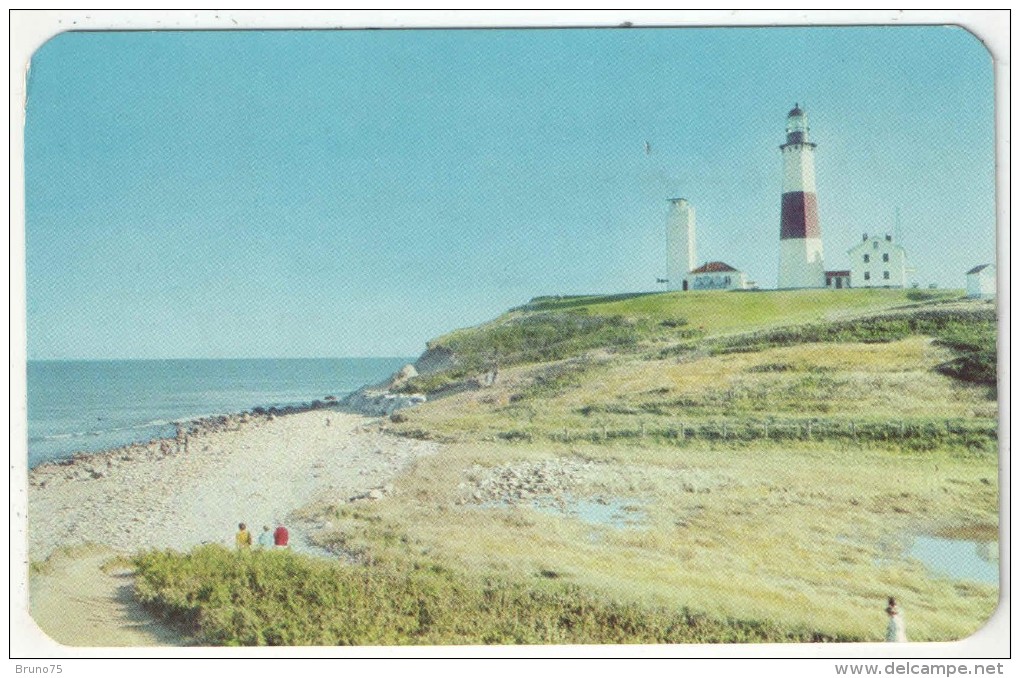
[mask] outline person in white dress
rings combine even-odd
[[[886,611],[888,618],[888,622],[886,634],[886,642],[907,642],[905,627],[905,623],[902,611],[893,597],[889,597]]]

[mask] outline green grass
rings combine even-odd
[[[556,313],[621,317],[630,322],[635,341],[587,349],[552,361],[503,364],[495,386],[462,392],[405,412],[393,431],[453,443],[437,457],[418,464],[388,499],[366,510],[372,518],[338,517],[345,540],[362,552],[400,558],[426,554],[459,571],[528,578],[550,571],[593,595],[653,607],[667,605],[719,618],[754,619],[834,635],[880,641],[884,627],[881,604],[888,594],[903,598],[910,611],[912,639],[937,641],[964,638],[981,626],[996,607],[997,587],[953,581],[930,571],[905,552],[912,536],[926,534],[994,534],[997,524],[998,406],[994,389],[996,315],[991,305],[960,300],[957,293],[879,290],[669,294],[536,300],[502,319]],[[556,458],[581,459],[596,466],[570,490],[579,497],[616,497],[639,503],[649,515],[644,530],[619,531],[587,526],[568,516],[551,517],[521,506],[505,510],[470,508],[470,484],[492,468]],[[489,325],[440,338],[447,345],[486,347]],[[722,477],[721,485],[688,492],[689,478]]]
[[[607,358],[574,358],[553,363],[506,368],[496,386],[443,398],[404,413],[393,430],[439,440],[572,440],[598,442],[619,437],[680,443],[679,429],[685,425],[686,439],[721,440],[752,444],[760,440],[801,439],[884,443],[910,449],[944,448],[994,450],[997,443],[997,407],[993,390],[943,375],[938,368],[954,359],[954,351],[922,336],[911,336],[903,340],[866,343],[808,343],[768,347],[759,342],[757,351],[725,352],[682,359],[651,359],[638,355]]]
[[[872,311],[925,301],[944,300],[962,297],[960,290],[926,291],[926,299],[917,300],[916,290],[852,289],[848,290],[801,290],[721,293],[715,292],[678,292],[629,295],[551,298],[540,298],[521,308],[525,312],[571,311],[610,316],[618,315],[633,320],[644,318],[658,320],[681,319],[711,336],[736,330],[744,331],[777,325],[824,320],[834,315]]]
[[[51,574],[60,563],[94,556],[107,555],[111,558],[106,564],[113,566],[120,562],[110,548],[104,545],[91,542],[87,542],[79,544],[56,548],[45,560],[34,560],[29,563],[29,572],[33,574]]]
[[[896,594],[909,610],[911,639],[939,641],[962,639],[983,625],[997,605],[997,587],[950,580],[929,570],[908,554],[904,541],[921,534],[979,534],[984,542],[998,534],[997,407],[994,385],[996,315],[991,305],[960,301],[959,293],[909,290],[789,291],[785,292],[689,293],[540,298],[485,325],[451,333],[429,343],[458,357],[452,369],[411,380],[410,390],[446,390],[447,396],[406,411],[388,425],[394,433],[452,443],[397,478],[393,494],[378,502],[349,506],[342,496],[307,510],[309,520],[334,524],[321,543],[355,554],[364,565],[344,566],[280,552],[238,554],[215,546],[184,554],[151,552],[137,557],[142,601],[211,644],[394,644],[876,641],[884,637],[884,598]],[[615,529],[519,506],[472,505],[472,486],[493,469],[550,460],[584,463],[587,470],[568,489],[575,497],[624,499],[640,506],[646,517],[640,529]],[[500,377],[490,388],[451,389],[486,370],[496,359]]]
[[[912,639],[951,640],[967,637],[985,622],[997,604],[997,587],[954,582],[928,570],[898,545],[913,535],[952,532],[994,535],[997,523],[996,454],[943,449],[913,452],[890,445],[854,445],[815,441],[770,441],[746,446],[718,440],[691,440],[683,446],[627,438],[600,443],[540,441],[454,444],[399,479],[393,496],[370,505],[322,507],[313,512],[316,520],[332,522],[342,542],[368,561],[387,564],[423,558],[467,578],[492,577],[534,586],[551,581],[570,583],[596,600],[653,609],[685,610],[714,619],[761,620],[782,629],[808,629],[817,634],[874,641],[882,639],[884,598],[890,594],[902,598],[910,611]],[[520,467],[549,460],[587,465],[568,490],[577,497],[618,499],[638,505],[645,517],[637,529],[619,529],[533,509],[526,501],[510,506],[484,506],[472,501],[473,488],[497,469]]]
[[[583,309],[565,311],[513,314],[473,330],[454,333],[432,343],[453,350],[458,358],[459,366],[465,370],[479,370],[494,361],[502,365],[553,361],[580,354],[597,348],[610,350],[631,348],[644,338],[660,333],[676,337],[690,336],[692,331],[684,328],[685,322],[681,319],[672,318],[667,323],[647,317],[630,317],[620,314],[595,314]]]
[[[597,352],[632,354],[643,351],[654,360],[686,355],[704,349],[757,350],[754,340],[766,345],[782,345],[780,336],[769,338],[767,332],[783,332],[777,328],[799,325],[800,341],[808,341],[807,333],[815,328],[820,341],[856,341],[863,335],[848,318],[897,308],[936,307],[960,296],[958,291],[937,292],[927,291],[920,297],[917,290],[797,290],[793,291],[721,293],[655,293],[605,296],[542,297],[477,327],[458,330],[428,342],[431,349],[444,348],[456,355],[454,366],[440,373],[416,377],[403,386],[403,391],[437,392],[460,380],[481,373],[495,363],[502,367],[555,361]],[[895,326],[890,320],[875,331],[890,339],[924,331],[926,327]],[[827,328],[837,328],[838,334],[827,334]],[[746,337],[757,330],[762,336]]]
[[[576,585],[552,581],[556,574],[548,571],[534,581],[518,581],[505,577],[476,577],[424,559],[394,561],[369,567],[341,565],[288,552],[234,552],[219,546],[204,546],[185,554],[168,551],[143,553],[136,557],[138,598],[152,610],[175,622],[204,645],[330,645],[553,644],[858,641],[858,637],[825,635],[807,628],[790,628],[764,620],[745,620],[714,617],[685,610],[618,602],[586,592]]]
[[[984,305],[976,308],[960,309],[932,307],[906,313],[882,314],[849,320],[788,327],[721,339],[709,345],[714,352],[752,352],[774,347],[809,343],[890,342],[913,336],[928,336],[937,338],[940,344],[949,347],[957,353],[957,358],[939,367],[941,372],[962,380],[992,386],[996,384],[996,350],[997,316],[994,308]]]

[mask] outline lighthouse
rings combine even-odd
[[[685,290],[687,282],[686,278],[688,273],[696,267],[695,216],[695,210],[685,198],[671,198],[667,226],[667,266],[668,286],[670,290]]]
[[[814,166],[814,153],[816,145],[808,140],[809,130],[806,113],[797,104],[788,114],[786,128],[786,143],[780,146],[783,158],[784,175],[781,213],[780,258],[778,284],[779,289],[825,287],[825,276],[821,235],[819,223]]]

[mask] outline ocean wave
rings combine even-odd
[[[43,435],[28,436],[28,442],[41,442],[55,440],[96,437],[129,431],[152,429],[156,429],[174,425],[181,422],[162,420],[155,420],[144,423],[114,427],[104,429],[84,431],[65,432]]]

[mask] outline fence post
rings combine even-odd
[[[641,438],[644,438],[646,434],[645,424],[642,420],[640,428],[640,434]]]
[[[681,440],[685,440],[686,439],[685,426],[683,422],[681,422],[680,425],[680,436],[679,436]]]
[[[809,421],[806,424],[806,435],[808,439],[810,439],[812,435],[812,423],[813,422]]]
[[[764,433],[764,439],[768,439],[769,435],[768,430],[768,422],[763,423]]]
[[[900,438],[905,437],[905,423],[901,420],[900,425],[899,423]]]

